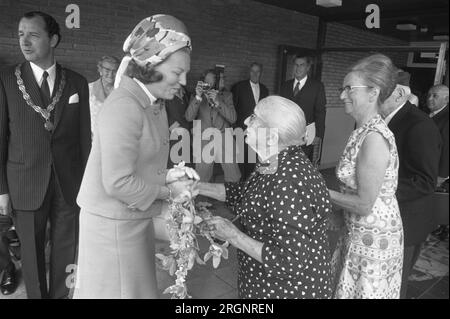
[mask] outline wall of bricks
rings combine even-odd
[[[322,80],[326,88],[328,107],[342,107],[342,103],[339,98],[339,88],[341,88],[344,77],[349,67],[358,60],[374,52],[344,52],[334,51],[323,54],[322,59],[323,63]],[[325,45],[327,47],[359,47],[390,46],[407,45],[407,43],[396,39],[383,36],[370,32],[353,28],[345,25],[330,22],[327,26],[327,35]],[[377,53],[382,53],[388,55],[398,67],[406,66],[407,58],[407,53],[382,51]]]
[[[0,0],[0,63],[4,64],[17,63],[23,59],[17,41],[17,25],[22,13],[32,10],[42,10],[54,16],[62,28],[62,41],[57,50],[57,61],[81,73],[90,81],[97,78],[96,63],[101,56],[109,54],[121,57],[123,41],[138,21],[147,16],[158,13],[167,13],[180,18],[187,26],[192,38],[193,50],[191,69],[188,79],[191,88],[204,70],[218,64],[226,65],[226,81],[228,86],[247,76],[247,67],[253,60],[265,64],[262,80],[273,94],[277,78],[278,48],[280,44],[311,48],[316,46],[318,18],[300,13],[246,0],[114,0],[110,1],[102,0],[93,1],[83,0],[72,1],[48,0]],[[335,24],[328,26],[327,45],[333,46],[338,45],[400,45],[400,41],[387,38],[341,25]],[[352,54],[327,54],[324,58],[323,81],[332,87],[342,80],[342,70],[355,59]],[[64,22],[69,13],[64,12],[69,3],[76,3],[80,9],[81,22],[80,29],[67,29]],[[331,88],[328,94],[331,106],[337,106]]]
[[[153,14],[164,13],[176,16],[186,24],[193,42],[193,52],[191,62],[191,71],[188,76],[188,89],[192,90],[203,71],[222,63],[226,68],[226,83],[228,87],[237,81],[247,77],[248,65],[255,60],[264,64],[262,79],[272,94],[277,86],[279,57],[278,53],[279,45],[286,45],[308,48],[316,48],[319,18],[249,0],[95,0],[0,0],[0,65],[17,63],[23,60],[18,44],[17,35],[18,22],[23,13],[32,10],[42,10],[54,16],[62,28],[62,40],[56,52],[58,62],[82,74],[91,82],[98,77],[96,66],[98,59],[104,55],[115,55],[122,58],[122,46],[125,39],[137,23],[142,19]],[[353,125],[351,119],[343,113],[342,103],[339,99],[337,89],[341,87],[348,66],[369,53],[347,52],[330,52],[323,55],[322,80],[325,84],[328,103],[327,128],[324,144],[323,164],[333,165],[341,153]],[[377,35],[371,32],[357,29],[339,24],[328,24],[325,45],[331,47],[405,45],[402,41]],[[64,11],[69,3],[76,3],[80,9],[80,29],[66,29],[65,24],[66,17],[70,14]],[[406,54],[389,54],[399,66],[406,64]]]
[[[18,21],[24,12],[39,9],[52,14],[61,26],[65,26],[65,9],[68,3],[78,3],[81,13],[81,28],[70,30],[64,27],[62,31],[63,39],[57,51],[57,60],[83,74],[91,81],[97,77],[96,62],[102,55],[111,54],[121,57],[123,42],[134,27],[141,19],[156,13],[166,13],[176,16],[186,24],[193,42],[193,50],[190,73],[188,79],[191,86],[196,82],[203,71],[218,64],[225,65],[228,86],[246,76],[248,66],[254,59],[264,64],[263,82],[270,88],[275,88],[278,44],[302,45],[311,48],[315,46],[318,18],[311,16],[250,1],[238,0],[131,0],[93,1],[81,0],[73,1],[39,0],[0,0],[4,5],[9,7],[7,14],[4,7],[0,8],[0,58],[3,63],[15,63],[22,59],[16,38]]]

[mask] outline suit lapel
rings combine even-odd
[[[246,85],[248,93],[251,98],[251,100],[252,104],[256,105],[255,101],[255,97],[253,93],[252,86],[251,88],[250,80],[248,80]]]
[[[43,101],[41,97],[40,90],[35,78],[29,62],[25,62],[21,67],[22,78],[25,86],[25,88],[28,93],[31,97],[32,101],[37,105],[44,108],[47,106],[43,106]]]
[[[286,89],[288,93],[288,97],[289,99],[293,99],[294,97],[293,92],[294,88],[293,87],[294,79],[292,79],[287,82],[287,86]]]
[[[58,124],[61,118],[63,110],[66,104],[65,100],[68,90],[68,82],[66,77],[66,83],[61,97],[57,104],[55,105],[54,114],[54,123],[55,129],[52,131],[55,131]],[[61,79],[61,66],[58,64],[56,64],[56,77],[53,91],[52,98],[55,96],[59,88]]]
[[[300,90],[297,95],[297,97],[304,94],[308,91],[311,85],[311,82],[309,76],[306,80],[305,84],[303,86]]]
[[[448,104],[444,109],[432,118],[433,119],[437,122],[440,122],[442,118],[447,117],[448,117],[449,108]]]

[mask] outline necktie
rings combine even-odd
[[[51,96],[50,95],[50,91],[47,79],[49,74],[48,73],[47,71],[44,71],[42,78],[43,76],[43,78],[40,90],[42,99],[44,103],[43,108],[45,108],[50,104],[50,100]]]
[[[294,89],[293,94],[295,96],[298,94],[299,90],[299,86],[300,82],[297,82],[297,83]]]

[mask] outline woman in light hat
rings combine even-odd
[[[108,96],[99,114],[92,148],[77,201],[81,208],[78,265],[74,298],[158,298],[158,293],[155,269],[155,253],[154,242],[156,217],[164,210],[165,200],[176,196],[192,184],[192,180],[178,181],[185,175],[197,178],[196,172],[188,168],[166,170],[169,148],[169,132],[166,111],[162,100],[172,99],[181,86],[186,84],[186,75],[190,67],[191,42],[184,24],[172,16],[164,15],[155,15],[141,21],[125,41],[123,49],[126,54],[121,63],[117,72],[114,91]]]

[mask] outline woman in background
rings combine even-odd
[[[340,98],[344,101],[346,113],[356,120],[356,128],[351,135],[336,170],[338,180],[343,184],[342,192],[329,191],[333,204],[343,208],[345,223],[333,257],[334,298],[354,299],[399,298],[400,294],[403,253],[403,233],[402,222],[395,194],[397,187],[399,161],[394,136],[378,113],[379,107],[392,93],[396,85],[396,70],[390,59],[383,55],[373,55],[359,61],[353,66],[345,77]]]
[[[89,83],[89,99],[91,118],[91,130],[93,134],[94,128],[96,125],[97,116],[105,100],[113,90],[117,70],[119,66],[120,62],[116,57],[110,56],[103,56],[99,61],[97,65],[98,73],[99,71],[100,78],[93,82]]]

